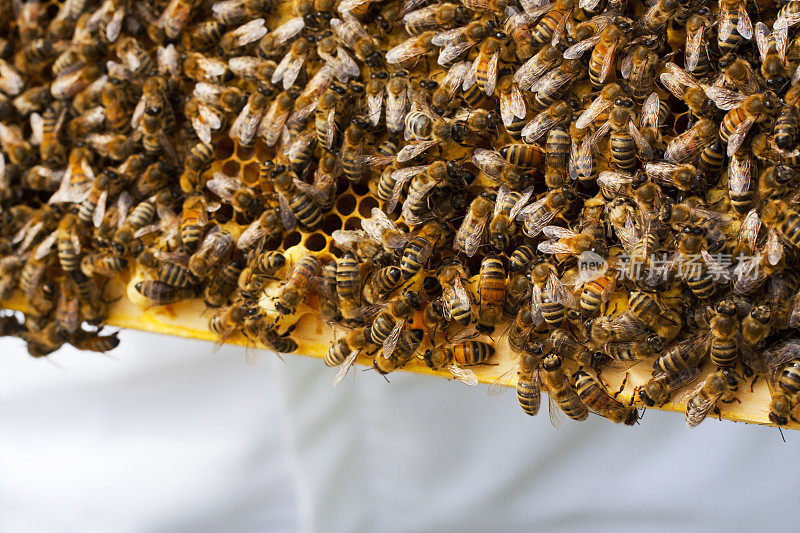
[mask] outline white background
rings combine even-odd
[[[777,430],[709,420],[693,431],[685,430],[683,416],[649,411],[639,427],[619,427],[595,416],[554,431],[544,410],[534,419],[521,413],[513,393],[489,398],[482,386],[471,390],[459,383],[403,374],[390,375],[391,385],[372,371],[360,372],[332,390],[332,371],[315,359],[291,356],[284,365],[264,352],[257,367],[246,366],[242,348],[226,347],[212,355],[211,344],[156,335],[124,332],[121,347],[107,356],[65,349],[42,361],[28,357],[19,339],[0,339],[0,528],[1,532],[346,531],[566,531],[590,528],[597,531],[637,530],[741,531],[796,530],[800,475],[797,432],[787,432],[784,445]]]

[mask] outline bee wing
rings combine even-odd
[[[453,284],[453,288],[457,301],[469,303],[470,299],[469,294],[464,286],[460,277],[456,277]],[[455,341],[453,342],[470,338],[474,338],[474,336],[477,336],[477,331],[473,337],[467,337],[471,332],[468,330],[463,330],[451,340]]]
[[[617,46],[617,43],[614,43],[607,51],[603,59],[599,79],[600,82],[604,82],[613,71],[615,64],[615,54]]]
[[[599,141],[610,129],[610,124],[607,120],[595,133],[585,135],[581,144],[577,161],[579,172],[591,172],[592,162],[592,153],[594,147]]]
[[[513,80],[522,90],[528,90],[537,79],[544,74],[551,65],[540,62],[538,57],[535,55],[527,60],[514,74]]]
[[[335,230],[331,236],[338,247],[345,249],[351,248],[353,244],[360,242],[367,239],[367,234],[361,230]]]
[[[512,221],[517,219],[517,215],[525,206],[532,196],[534,192],[534,187],[531,186],[524,190],[519,198],[511,209],[509,213],[509,217]]]
[[[498,396],[504,394],[513,386],[514,378],[520,366],[518,362],[509,369],[504,372],[493,381],[487,388],[487,395],[492,396]]]
[[[132,198],[128,192],[129,191],[124,191],[117,197],[117,207],[118,217],[117,226],[118,228],[122,226],[127,218],[130,208],[133,202]]]
[[[457,366],[453,364],[447,365],[447,369],[456,379],[469,386],[477,386],[478,382],[477,378],[472,370],[468,369],[464,369]]]
[[[397,155],[396,159],[398,163],[409,161],[417,157],[439,142],[435,140],[429,140],[427,141],[416,141],[406,144]]]
[[[768,39],[770,35],[770,31],[766,25],[760,21],[755,24],[755,38],[757,46],[762,62],[763,62],[769,49],[769,43]]]
[[[462,91],[466,92],[474,85],[477,83],[477,71],[478,63],[480,58],[480,54],[472,63],[462,83]]]
[[[408,103],[407,91],[403,89],[398,96],[387,91],[386,100],[386,119],[387,129],[392,133],[399,133],[404,127],[404,120]]]
[[[338,386],[343,380],[351,368],[356,362],[359,350],[353,350],[337,369],[333,379],[333,387]]]
[[[645,161],[653,159],[653,151],[646,138],[641,133],[636,126],[633,121],[629,121],[628,130],[636,145],[640,156]]]
[[[532,322],[537,326],[541,324],[544,321],[541,310],[542,304],[542,294],[541,287],[537,284],[533,284],[531,288],[531,308]]]
[[[752,23],[746,9],[745,3],[743,0],[739,5],[737,27],[737,31],[744,39],[748,40],[752,39],[753,31]]]
[[[46,257],[52,250],[58,238],[58,232],[54,231],[44,238],[38,245],[34,254],[34,259],[40,260]],[[26,246],[20,246],[20,250],[26,250],[30,244]],[[38,231],[31,233],[35,235]]]
[[[729,186],[732,194],[741,194],[748,190],[750,185],[752,162],[751,158],[748,156],[741,158],[734,154],[730,157],[729,170]]]
[[[626,252],[630,253],[639,241],[639,236],[632,219],[629,215],[624,226],[616,229],[617,236],[618,236],[622,245]]]
[[[585,129],[600,115],[613,105],[613,101],[605,100],[599,96],[590,103],[590,104],[576,120],[575,125],[578,129]]]
[[[290,19],[273,30],[272,35],[276,43],[280,44],[284,43],[298,35],[303,29],[305,25],[303,17],[300,16]],[[331,27],[335,30],[333,21],[339,19],[331,19]]]
[[[173,44],[170,44],[165,47],[163,46],[158,46],[156,51],[157,61],[157,65],[160,72],[174,78],[178,77],[180,73],[179,57],[178,56],[177,50]]]
[[[763,351],[763,360],[765,368],[766,378],[770,384],[774,384],[775,380],[775,376],[779,369],[785,364],[800,356],[800,345],[795,337],[779,343]]]
[[[549,241],[541,241],[537,246],[537,250],[542,253],[549,254],[566,254],[574,252],[573,248],[566,244],[551,240]]]
[[[501,184],[497,191],[497,195],[493,212],[493,217],[495,217],[499,214],[502,209],[502,205],[509,194],[510,190],[505,184]]]
[[[660,79],[666,88],[678,98],[682,99],[685,93],[684,86],[699,88],[700,85],[693,76],[672,62],[668,62],[665,66],[665,71],[660,75]]]
[[[304,64],[308,54],[302,54],[296,57],[293,57],[286,67],[285,71],[282,78],[282,86],[284,90],[289,90],[295,82]]]
[[[719,394],[693,402],[691,406],[687,405],[685,416],[687,428],[692,429],[701,423],[723,395]],[[699,388],[706,383],[704,381]]]
[[[539,210],[547,201],[547,197],[546,196],[525,207],[519,210],[515,219],[516,220],[520,221],[524,220],[533,213]],[[548,224],[544,224],[543,227]]]
[[[527,143],[531,144],[544,135],[558,123],[559,119],[553,116],[545,110],[541,112],[524,127],[521,133],[522,136]]]
[[[295,215],[289,206],[288,201],[284,195],[279,193],[278,195],[279,203],[279,214],[283,225],[286,230],[292,230],[296,225],[297,220]]]
[[[267,229],[260,224],[260,220],[257,219],[248,226],[242,233],[237,241],[236,246],[238,250],[248,250],[267,233]]]
[[[337,46],[337,52],[334,73],[340,81],[346,81],[350,78],[357,78],[360,74],[360,69],[358,64],[345,49],[338,45]]]
[[[502,170],[507,164],[505,160],[499,152],[482,148],[476,148],[473,154],[472,161],[480,171],[484,173],[491,178],[498,179]]]
[[[768,261],[772,266],[777,265],[783,256],[784,250],[782,245],[775,230],[771,229],[768,233],[767,240],[765,244],[765,249]]]
[[[411,37],[402,43],[387,51],[385,56],[387,64],[398,64],[409,60],[425,52],[426,50],[417,46],[417,37]]]
[[[348,13],[358,8],[363,5],[368,4],[371,0],[344,0],[339,3],[338,10],[343,15]]]
[[[574,295],[558,277],[555,273],[551,273],[546,283],[545,289],[548,295],[553,301],[561,304],[569,308],[576,308],[578,303]]]
[[[727,41],[732,33],[735,26],[730,14],[728,7],[723,2],[719,7],[718,37],[720,41]]]
[[[441,87],[446,87],[448,96],[452,98],[460,87],[471,66],[470,62],[462,61],[451,66],[441,83]]]
[[[477,251],[483,239],[485,227],[489,219],[489,215],[487,214],[476,221],[471,230],[464,238],[464,251],[468,257],[473,257]]]
[[[507,93],[502,93],[500,96],[500,103],[501,117],[504,125],[508,126],[513,122],[515,117],[520,118],[525,118],[526,112],[525,102],[516,84],[513,84],[511,90]]]
[[[564,426],[565,416],[562,411],[553,398],[552,392],[548,391],[548,413],[551,424],[555,429],[559,429]],[[564,378],[564,382],[563,386],[569,388],[571,395],[575,395],[565,375]]]
[[[694,71],[698,64],[701,52],[704,32],[704,28],[702,26],[699,30],[694,32],[690,35],[687,34],[687,38],[685,48],[685,65],[688,71]]]
[[[475,43],[471,41],[456,41],[454,42],[448,42],[441,50],[438,56],[437,63],[441,66],[445,66],[451,63],[461,56],[465,52],[475,45]]]
[[[497,80],[497,74],[499,58],[499,52],[495,52],[489,61],[486,74],[487,78],[486,82],[484,86],[484,91],[487,96],[491,96],[494,92]]]
[[[704,248],[701,252],[701,256],[708,267],[713,272],[721,278],[727,280],[729,280],[731,276],[730,273],[730,268],[726,266],[721,263]]]
[[[560,19],[553,32],[551,40],[551,45],[556,46],[561,40],[564,34],[567,24],[572,21],[572,12],[574,8],[570,8],[568,11],[562,14]]]
[[[95,209],[92,216],[92,220],[95,228],[100,226],[105,215],[106,208],[107,192],[106,190],[102,190]]]
[[[298,158],[303,151],[316,139],[316,134],[313,128],[305,131],[300,135],[294,138],[292,143],[284,148],[283,152],[290,160]]]
[[[241,47],[261,39],[268,31],[264,25],[266,21],[262,18],[258,18],[250,21],[237,28],[234,32],[235,37],[234,41],[236,47]]]
[[[328,195],[323,191],[319,189],[313,185],[302,181],[294,177],[293,181],[296,187],[303,193],[311,197],[315,201],[320,204],[324,204],[328,199]]]
[[[215,172],[212,179],[208,180],[205,185],[209,190],[220,198],[230,200],[234,192],[242,188],[242,184],[238,177],[233,176],[229,176],[221,172]]]
[[[472,209],[469,209],[466,214],[454,238],[453,249],[456,251],[464,251],[470,258],[477,249],[477,243],[474,247],[473,251],[468,243],[471,236],[477,232],[474,226],[475,222],[474,221],[475,217]],[[478,245],[480,241],[480,236],[478,239]]]
[[[702,87],[708,98],[712,100],[719,109],[727,111],[731,110],[739,106],[739,105],[748,97],[740,93],[723,87],[704,85]]]
[[[727,147],[727,155],[730,157],[736,152],[743,143],[749,131],[755,122],[755,116],[750,116],[737,126],[733,133],[729,137]]]
[[[600,39],[600,33],[594,36],[579,42],[571,46],[564,51],[563,57],[568,60],[580,58],[586,51],[593,49]]]
[[[751,209],[745,217],[740,227],[739,234],[739,241],[747,243],[751,250],[753,250],[755,246],[757,237],[761,226],[761,221],[759,217],[757,209]]]
[[[573,237],[579,234],[569,229],[558,226],[547,226],[542,229],[542,233],[548,238],[551,239],[556,240],[568,237]]]
[[[384,341],[382,353],[385,359],[389,359],[393,353],[396,347],[405,325],[405,321],[398,320],[393,329]]]
[[[654,90],[643,103],[640,120],[640,127],[644,128],[649,125],[655,130],[657,131],[659,126],[658,120],[660,100],[658,95]]]
[[[382,90],[375,94],[371,94],[367,95],[367,115],[368,119],[373,126],[377,126],[380,122],[384,96],[384,91]]]

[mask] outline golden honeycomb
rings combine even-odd
[[[135,288],[136,283],[146,277],[135,267],[105,286],[105,298],[114,300],[107,323],[118,326],[215,341],[216,337],[207,327],[208,313],[201,299],[150,308]],[[372,209],[382,205],[366,183],[374,184],[374,180],[365,180],[357,184],[339,180],[334,209],[324,213],[320,228],[310,233],[297,229],[285,233],[280,243],[271,243],[269,248],[284,251],[288,264],[275,276],[280,280],[302,256],[312,252],[327,261],[339,257],[343,254],[333,243],[331,236],[334,231],[359,229],[363,220],[370,217]],[[268,285],[261,303],[267,314],[274,317],[280,330],[291,330],[300,354],[321,357],[337,336],[344,333],[320,322],[318,303],[313,293],[291,316],[277,316],[269,301],[281,287],[281,281]],[[216,172],[239,177],[244,184],[271,187],[259,182],[260,165],[276,158],[276,148],[269,148],[259,139],[252,149],[236,145],[226,134],[216,135],[212,144],[216,147],[215,159],[201,177],[209,180]],[[518,356],[511,351],[502,332],[508,327],[507,323],[499,325],[494,338],[483,338],[496,347],[496,354],[489,364],[472,367],[479,382],[514,387],[517,377],[514,371]],[[720,404],[720,418],[769,425],[768,408],[771,399],[764,379],[756,382],[741,404]],[[636,390],[651,377],[651,369],[644,363],[624,371],[602,369],[602,380],[612,392],[625,383],[616,399],[632,403]],[[720,205],[721,212],[729,209],[727,176],[704,194],[708,205]],[[617,315],[627,308],[627,295],[617,291],[603,307],[604,315]],[[268,18],[269,28],[292,15],[292,2],[282,1]],[[686,129],[690,113],[679,111],[681,106],[672,101],[674,114],[670,135]],[[428,369],[420,360],[414,359],[401,370],[452,378],[451,373]],[[465,160],[470,154],[469,150],[449,145],[438,157],[442,159]],[[469,289],[475,290],[480,254],[465,261],[470,274]],[[591,98],[592,89],[588,82],[579,82],[573,90],[579,99]],[[445,71],[433,73],[420,66],[412,72],[412,78],[427,75],[438,82],[442,80]],[[400,42],[407,37],[400,31],[383,37],[388,48]],[[25,310],[25,302],[19,296],[5,303],[9,309]],[[229,221],[223,225],[236,236],[246,227]],[[249,341],[238,333],[225,341],[246,346]],[[46,10],[51,19],[62,3],[57,1],[49,4]],[[669,403],[660,408],[677,411],[685,410],[685,405]],[[729,238],[737,234],[737,222],[724,229]],[[372,355],[360,354],[359,363],[372,365]],[[410,230],[395,213],[391,216],[405,232]],[[602,157],[598,162],[598,170],[612,169]],[[603,141],[598,151],[605,152],[609,141]],[[419,313],[413,320],[413,326],[421,326]],[[501,144],[510,141],[502,132],[499,137]],[[431,345],[427,339],[420,348],[420,352]],[[790,422],[788,427],[797,428],[797,424]],[[488,186],[479,180],[477,185]]]

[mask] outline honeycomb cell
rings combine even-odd
[[[233,155],[234,151],[234,145],[232,141],[229,137],[225,136],[221,136],[213,141],[216,142],[216,156],[217,160],[224,160],[229,158]]]
[[[376,199],[370,196],[366,196],[361,199],[358,206],[358,211],[361,216],[368,219],[371,215],[372,208],[378,207],[379,203]]]
[[[333,231],[342,229],[342,220],[340,216],[334,213],[330,213],[324,217],[321,228],[322,232],[326,235],[331,235]]]
[[[254,146],[249,147],[245,147],[241,145],[237,145],[235,149],[236,156],[239,160],[243,161],[247,161],[252,160],[256,151]]]
[[[259,176],[260,171],[258,162],[252,161],[244,165],[242,178],[245,183],[251,185],[257,183]]]
[[[350,194],[344,194],[337,199],[336,206],[337,211],[342,215],[350,215],[355,210],[357,202],[356,198]]]
[[[352,230],[361,229],[361,219],[357,217],[351,217],[346,220],[344,228],[346,230]]]
[[[240,165],[238,161],[232,159],[225,162],[222,166],[222,172],[230,176],[235,176],[239,173]]]
[[[287,249],[300,243],[302,237],[300,233],[295,230],[284,237],[283,244],[284,249]]]
[[[315,252],[321,251],[325,249],[327,245],[327,237],[320,233],[314,233],[308,236],[307,236],[304,242],[304,246],[309,250]]]

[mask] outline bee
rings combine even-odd
[[[634,407],[625,405],[619,402],[607,392],[604,386],[586,372],[579,370],[573,376],[578,395],[581,401],[593,412],[610,420],[615,423],[623,423],[626,425],[634,425],[638,420],[638,410]]]
[[[346,130],[343,137],[342,156],[342,167],[345,175],[352,183],[358,183],[362,179],[364,171],[365,161],[363,157],[365,139],[367,131],[368,124],[362,117],[354,117],[352,123]]]
[[[592,84],[595,88],[601,88],[614,72],[616,64],[616,49],[627,46],[627,38],[624,31],[615,25],[610,25],[600,32],[599,38],[593,48],[589,64],[589,77]]]
[[[472,157],[472,161],[479,170],[484,178],[496,182],[500,182],[513,189],[520,188],[523,184],[523,175],[521,171],[518,167],[508,163],[506,159],[500,152],[481,148],[476,148]]]
[[[386,85],[385,108],[385,120],[387,130],[392,134],[397,134],[401,132],[405,126],[405,119],[410,101],[407,88],[408,80],[408,72],[404,70],[400,70],[393,73]]]
[[[777,36],[780,32],[776,31],[773,35],[764,23],[759,21],[755,27],[755,38],[761,60],[761,73],[764,78],[769,89],[778,90],[782,89],[788,81],[785,65],[785,42],[778,41]]]
[[[549,346],[552,351],[561,358],[569,359],[577,362],[581,365],[596,365],[595,360],[591,351],[585,346],[574,338],[574,336],[562,328],[556,328],[551,332],[549,337],[546,342],[546,346]]]
[[[671,394],[689,385],[696,380],[700,373],[699,368],[687,368],[680,371],[672,372],[656,371],[651,379],[638,389],[638,397],[646,406],[651,407],[657,405],[661,406],[669,401]]]
[[[206,279],[209,275],[231,252],[234,246],[234,239],[230,232],[221,228],[220,226],[214,225],[206,234],[198,249],[189,257],[188,267],[191,273],[199,279]]]
[[[400,336],[393,354],[390,358],[380,357],[375,357],[373,363],[373,367],[379,374],[384,375],[403,367],[416,355],[422,341],[424,334],[422,329],[412,329],[407,331],[403,331]]]
[[[383,358],[390,358],[395,350],[397,343],[407,321],[414,311],[421,309],[421,304],[418,294],[407,289],[404,293],[390,301],[377,315],[369,328],[367,338],[371,343],[383,347]]]
[[[246,103],[237,117],[232,124],[229,133],[230,138],[242,146],[247,147],[252,146],[257,134],[264,115],[267,110],[267,105],[269,101],[267,96],[263,91],[259,90],[251,94]],[[204,142],[209,142],[205,140],[201,137]]]
[[[496,251],[500,252],[506,249],[510,243],[516,229],[515,219],[517,214],[528,202],[533,193],[533,189],[529,188],[521,193],[510,191],[504,183],[498,189],[492,218],[489,224],[489,241]],[[510,264],[510,269],[514,258],[512,253]]]
[[[588,419],[588,410],[585,404],[581,400],[567,377],[564,370],[562,358],[555,354],[551,354],[544,358],[542,365],[541,379],[547,390],[550,398],[566,416],[574,420],[579,421]],[[558,419],[554,417],[554,411],[551,409],[551,423]]]
[[[542,111],[555,102],[564,91],[570,87],[572,83],[583,77],[585,70],[581,61],[577,59],[562,61],[558,66],[549,71],[532,83],[529,89],[534,93],[533,106],[533,110],[538,113]]]
[[[398,266],[392,265],[388,265],[372,272],[364,283],[362,294],[363,300],[370,305],[374,305],[380,301],[385,299],[388,295],[402,285],[403,281],[402,271]]]
[[[508,318],[513,318],[517,316],[520,307],[526,302],[530,301],[531,295],[531,283],[526,274],[520,272],[510,277],[506,286],[506,297],[503,306],[503,314]]]
[[[182,36],[182,41],[185,49],[201,51],[205,51],[214,46],[219,42],[225,30],[225,24],[216,20],[207,20],[190,26]]]
[[[789,208],[787,204],[782,200],[768,200],[762,208],[760,213],[762,222],[768,227],[776,231],[783,241],[796,248],[800,247],[800,214]]]
[[[408,242],[404,250],[399,264],[401,276],[403,280],[409,279],[422,270],[423,266],[428,260],[438,244],[445,238],[445,230],[439,223],[434,221],[424,225],[418,234],[411,238]]]
[[[649,33],[653,34],[658,33],[663,29],[679,8],[681,4],[676,0],[659,0],[657,3],[648,8],[639,24]]]
[[[285,315],[293,313],[298,305],[303,299],[312,285],[314,279],[317,275],[320,269],[320,264],[318,258],[309,254],[300,259],[293,267],[286,277],[284,285],[281,290],[274,305],[276,310],[280,313]]]
[[[358,260],[352,252],[348,251],[337,261],[336,286],[336,290],[342,314],[347,318],[352,318],[354,312],[358,305],[359,295],[361,291],[361,281],[360,264]]]
[[[370,345],[364,328],[358,328],[351,331],[348,335],[337,340],[327,349],[323,360],[328,367],[339,367],[334,379],[334,385],[340,383],[348,372],[350,367],[354,364],[359,353]]]
[[[482,333],[491,333],[502,318],[502,305],[505,298],[506,272],[503,263],[498,256],[491,255],[484,258],[481,263],[477,290],[479,298],[479,309],[476,330]]]
[[[541,353],[541,346],[537,346],[533,353],[526,352],[520,359],[516,389],[518,401],[523,411],[530,416],[535,416],[539,410],[541,399],[541,379],[540,375]]]
[[[281,204],[280,216],[285,228],[291,229],[296,221],[311,231],[321,225],[322,215],[320,206],[323,202],[317,192],[311,187],[293,177],[291,172],[287,171],[281,164],[273,170],[276,174],[272,181],[278,193]]]
[[[509,326],[508,335],[508,342],[511,349],[519,353],[524,351],[530,338],[531,333],[536,325],[536,318],[533,314],[530,306],[522,306],[517,313],[512,324]]]
[[[453,249],[457,251],[463,251],[468,257],[472,257],[476,252],[482,241],[485,228],[493,211],[495,206],[493,202],[487,198],[479,195],[472,203],[458,231],[457,231],[453,245]]]
[[[424,33],[411,37],[398,45],[387,51],[385,57],[386,63],[390,65],[409,66],[425,56],[432,54],[435,50],[435,46],[432,41],[436,34],[434,31],[426,31]]]
[[[708,9],[702,9],[690,17],[686,24],[685,59],[685,64],[686,70],[694,76],[703,77],[707,76],[711,68],[711,64],[709,55],[707,38],[710,33],[712,26],[712,22],[709,15]]]
[[[156,205],[154,199],[148,199],[138,203],[127,216],[124,222],[117,230],[113,238],[112,248],[117,254],[124,255],[131,252],[136,238],[136,232],[146,227],[154,220],[157,213]]]
[[[516,220],[523,220],[523,231],[527,237],[535,238],[542,230],[546,226],[560,213],[568,207],[575,197],[575,193],[569,187],[550,191],[547,195],[533,203],[522,208],[517,214]]]
[[[166,305],[193,298],[197,296],[197,290],[195,286],[177,287],[169,285],[161,281],[153,280],[148,280],[136,283],[135,288],[137,292],[147,300],[150,305],[159,306]]]
[[[446,369],[458,380],[470,386],[475,386],[478,382],[476,377],[472,371],[461,367],[483,364],[494,355],[494,346],[481,341],[475,340],[476,334],[467,330],[459,334],[446,344],[426,350],[424,360],[426,366],[435,370]]]
[[[514,273],[526,268],[533,263],[536,257],[536,248],[528,244],[523,244],[514,249],[514,250],[509,257],[509,264],[508,268],[510,272]]]
[[[696,168],[692,165],[687,163],[681,164],[675,164],[662,161],[660,162],[649,162],[644,165],[644,173],[654,182],[673,187],[681,191],[688,192],[700,189],[701,179],[697,173]]]
[[[734,372],[722,370],[711,374],[690,397],[687,404],[685,416],[688,429],[694,428],[703,421],[709,412],[716,408],[719,401],[728,402],[739,400],[734,396],[738,389],[738,380]]]
[[[239,49],[259,40],[266,35],[268,31],[264,24],[265,22],[263,18],[256,18],[236,28],[225,33],[219,40],[219,49],[225,55],[234,55]]]
[[[727,145],[727,156],[731,156],[742,146],[746,137],[753,125],[763,122],[771,116],[777,113],[779,105],[775,94],[771,90],[767,92],[750,96],[742,100],[741,95],[732,99],[728,102],[721,99],[714,100],[718,106],[723,105],[722,109],[729,109],[720,124],[719,133],[720,140]]]
[[[449,321],[453,320],[464,326],[468,326],[472,318],[471,298],[464,285],[468,277],[464,266],[454,259],[439,267],[437,276],[443,288],[443,293],[442,295],[445,319]]]
[[[634,364],[652,356],[662,351],[664,347],[664,338],[657,335],[652,335],[643,341],[638,341],[623,343],[607,343],[603,345],[603,351],[612,361],[625,364],[632,363]]]
[[[753,35],[753,31],[752,24],[747,13],[745,3],[738,0],[722,0],[719,5],[717,42],[720,52],[724,55],[737,49],[743,40],[750,40]]]

